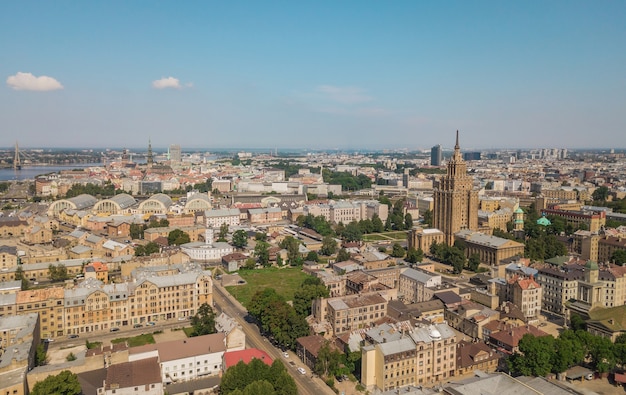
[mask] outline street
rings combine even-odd
[[[274,360],[279,359],[283,361],[288,371],[294,379],[298,388],[298,393],[302,395],[318,395],[325,394],[334,395],[333,391],[319,378],[312,379],[310,373],[306,375],[300,374],[296,369],[300,366],[305,366],[302,362],[297,359],[296,366],[291,365],[285,361],[282,351],[274,346],[263,337],[260,334],[256,325],[248,323],[244,318],[247,314],[245,308],[240,304],[224,289],[220,286],[214,283],[213,292],[214,301],[223,312],[237,320],[246,335],[247,347],[256,348],[264,351],[270,355]],[[309,372],[310,370],[307,366],[305,371]]]

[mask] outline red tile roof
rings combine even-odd
[[[224,370],[228,369],[229,367],[233,366],[242,361],[246,364],[250,363],[254,359],[258,359],[262,361],[267,365],[271,366],[273,362],[272,358],[265,352],[255,348],[237,351],[233,351],[224,353]]]

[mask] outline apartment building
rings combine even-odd
[[[329,328],[332,329],[332,334],[337,335],[354,330],[370,327],[377,321],[386,315],[387,307],[387,300],[377,292],[323,299],[325,298],[316,299],[313,303],[313,313],[315,320],[319,323],[328,323]]]
[[[205,219],[207,228],[218,228],[222,226],[220,225],[226,224],[230,226],[238,226],[240,223],[240,214],[241,214],[239,209],[215,209],[213,210],[208,210],[204,212]]]
[[[1,245],[0,248],[0,270],[6,270],[17,266],[18,262],[17,248],[12,246]]]
[[[542,297],[542,308],[547,311],[561,315],[565,313],[565,303],[570,300],[578,298],[578,281],[584,279],[584,273],[581,266],[577,265],[564,265],[560,267],[548,266],[538,269],[536,280],[543,288]]]
[[[35,365],[35,358],[37,346],[40,344],[39,317],[36,313],[31,313],[17,316],[0,317],[0,394],[17,395],[23,395],[28,394],[26,379],[26,375]]]
[[[541,311],[542,303],[542,286],[532,277],[529,278],[521,279],[516,278],[509,281],[509,286],[513,289],[511,293],[512,297],[510,301],[520,309],[524,315],[526,321],[533,321],[538,319]]]
[[[362,347],[362,374],[361,383],[370,391],[384,391],[397,390],[410,385],[430,385],[447,380],[455,375],[456,367],[456,340],[454,331],[447,325],[442,323],[412,328],[396,328],[385,324],[371,329],[365,333],[366,346]]]
[[[399,286],[398,291],[399,297],[403,298],[404,303],[411,304],[430,300],[434,294],[436,287],[441,286],[442,282],[441,276],[428,273],[410,268],[408,268],[400,273],[399,280]]]

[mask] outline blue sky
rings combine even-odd
[[[11,146],[17,139],[23,147],[145,147],[150,137],[155,148],[177,143],[183,147],[302,148],[428,148],[435,144],[452,147],[456,129],[460,130],[462,148],[564,147],[569,148],[626,147],[626,1],[314,1],[193,1],[178,2],[132,1],[4,1],[0,3],[0,146]]]

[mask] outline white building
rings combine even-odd
[[[210,228],[219,228],[221,225],[226,224],[230,226],[238,226],[240,223],[240,209],[218,209],[216,210],[209,210],[205,211],[206,226]]]

